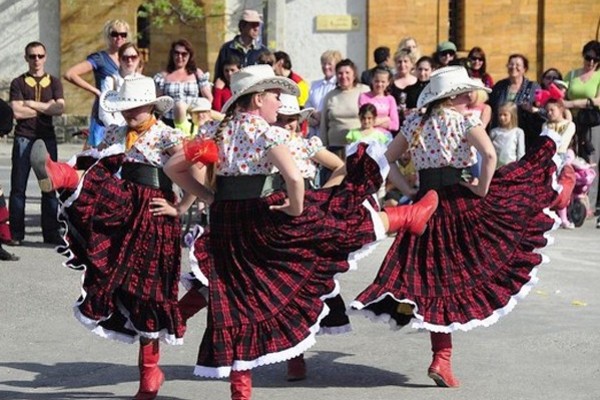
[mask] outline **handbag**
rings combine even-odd
[[[595,106],[594,107],[582,109],[579,110],[576,117],[576,121],[577,125],[588,128],[594,127],[600,125],[600,109]]]

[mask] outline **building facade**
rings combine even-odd
[[[200,68],[211,72],[221,44],[237,34],[237,22],[243,8],[254,8],[264,15],[264,43],[273,50],[283,50],[291,55],[294,70],[310,81],[321,77],[319,58],[322,52],[332,49],[340,50],[343,55],[355,61],[361,70],[373,65],[372,52],[378,46],[389,46],[394,53],[401,38],[411,36],[416,38],[423,54],[431,54],[439,41],[454,40],[463,55],[474,46],[481,46],[486,52],[489,71],[496,80],[506,77],[506,61],[509,54],[522,53],[530,59],[529,77],[536,80],[547,67],[555,67],[564,72],[581,66],[581,48],[587,41],[598,37],[600,14],[600,0],[483,0],[479,1],[447,0],[203,0],[207,16],[201,23],[165,25],[159,28],[152,21],[137,18],[142,0],[0,0],[0,21],[3,25],[3,62],[0,66],[0,96],[7,99],[7,86],[10,80],[27,69],[22,55],[24,47],[31,40],[41,40],[48,48],[47,70],[52,74],[59,75],[94,51],[105,48],[101,33],[103,24],[110,19],[124,19],[130,24],[138,42],[146,49],[148,58],[144,72],[150,76],[166,67],[168,52],[171,41],[184,37],[191,41],[196,50],[196,60]],[[87,115],[93,99],[89,94],[66,82],[64,83],[68,114]]]

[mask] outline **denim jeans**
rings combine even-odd
[[[31,168],[30,157],[32,146],[35,140],[20,136],[16,136],[14,140],[12,152],[12,162],[9,207],[9,214],[10,228],[13,240],[23,240],[25,235],[25,215],[26,193],[27,184]],[[50,239],[59,232],[59,224],[57,218],[58,201],[55,192],[49,193],[42,193],[41,204],[41,219],[42,231],[44,240]],[[55,138],[46,138],[44,139],[48,152],[53,160],[57,160],[57,144]]]

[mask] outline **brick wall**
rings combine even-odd
[[[496,80],[506,77],[506,63],[508,55],[512,53],[522,53],[528,57],[530,62],[529,78],[536,79],[547,68],[556,67],[565,74],[571,69],[581,67],[581,48],[589,40],[596,38],[596,32],[600,17],[600,0],[571,0],[555,1],[533,0],[492,0],[490,1],[465,1],[464,17],[465,25],[463,55],[474,46],[481,46],[487,54],[488,70]],[[405,36],[414,36],[419,43],[423,54],[429,54],[433,52],[437,43],[448,38],[448,1],[373,0],[368,2],[369,36],[367,54],[372,67],[372,52],[377,46],[388,45],[394,52],[400,39]]]

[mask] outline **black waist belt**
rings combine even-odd
[[[246,176],[217,176],[216,181],[216,187],[215,200],[243,200],[264,197],[276,191],[281,189],[282,184],[280,175],[248,175]]]
[[[461,181],[462,170],[451,167],[443,167],[441,168],[432,168],[421,170],[419,172],[419,191],[417,197],[420,198],[429,190],[433,190],[441,188],[445,186],[456,185]]]
[[[122,178],[132,182],[154,188],[168,191],[172,191],[172,182],[161,168],[156,167],[140,163],[126,163],[122,165],[121,174]]]

